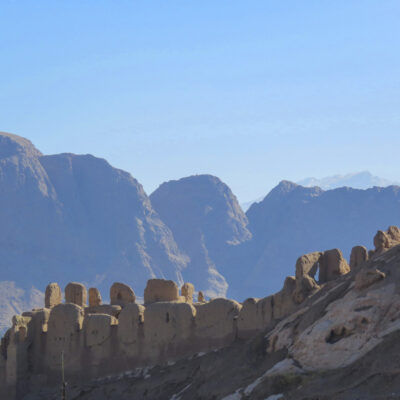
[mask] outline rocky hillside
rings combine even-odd
[[[114,168],[104,160],[88,155],[61,154],[49,156],[43,155],[27,139],[3,133],[0,137],[0,242],[1,272],[0,296],[2,300],[0,312],[0,332],[8,325],[12,313],[29,304],[33,306],[38,295],[37,288],[43,288],[51,281],[57,281],[63,286],[70,281],[78,280],[101,289],[105,298],[113,281],[126,282],[141,294],[149,277],[165,277],[180,283],[184,280],[192,282],[209,297],[227,296],[241,301],[252,295],[261,297],[279,290],[284,277],[291,273],[292,266],[300,253],[340,246],[348,260],[352,242],[371,248],[371,237],[378,227],[400,223],[400,188],[396,186],[363,190],[346,188],[325,191],[317,187],[306,188],[284,180],[261,201],[255,204],[244,214],[231,190],[216,177],[205,175],[194,176],[164,183],[148,198],[140,184],[128,173]]]
[[[104,160],[88,155],[63,154],[48,156],[43,155],[27,140],[11,134],[0,133],[0,249],[1,269],[0,298],[11,300],[2,303],[1,320],[9,322],[10,313],[22,305],[26,305],[35,294],[37,288],[45,287],[50,281],[58,281],[62,286],[71,281],[77,280],[84,281],[88,286],[95,285],[104,289],[105,297],[111,282],[123,280],[130,283],[137,291],[142,292],[148,279],[152,277],[168,277],[182,283],[182,272],[186,265],[186,259],[178,249],[171,233],[154,210],[142,187],[130,174],[114,168]]]
[[[312,288],[307,297],[285,317],[277,319],[262,332],[248,340],[237,340],[233,345],[206,353],[199,353],[187,359],[147,368],[140,368],[94,380],[81,385],[68,387],[68,398],[85,400],[100,399],[136,399],[183,400],[187,399],[246,400],[355,400],[400,399],[400,230],[392,228],[385,232],[378,232],[374,240],[376,249],[368,256],[364,249],[357,248],[352,253],[363,257],[353,259],[350,272],[346,263],[346,268],[329,280],[321,279],[318,283],[311,277],[316,273],[315,266],[324,271],[325,257],[333,255],[332,251],[311,254],[301,257],[296,265],[296,283],[313,282]],[[55,399],[60,390],[42,388],[35,392],[31,392],[25,399]],[[262,300],[252,299],[250,303],[257,309]],[[338,266],[343,261],[331,259],[329,263]]]
[[[348,188],[341,188],[325,191],[317,187],[307,188],[284,180],[266,196],[263,201],[253,204],[246,213],[249,223],[248,228],[252,234],[252,240],[242,244],[233,249],[221,270],[229,284],[228,296],[242,300],[252,294],[260,297],[279,290],[283,278],[291,273],[291,267],[301,253],[339,247],[349,260],[351,245],[355,243],[371,248],[373,235],[380,227],[395,224],[400,225],[400,187],[396,186],[363,190]]]
[[[249,240],[251,235],[247,228],[248,221],[229,187],[216,177],[209,175],[198,175],[164,183],[150,196],[152,205],[166,224],[170,228],[179,247],[190,259],[187,269],[188,273],[197,287],[204,288],[205,294],[212,297],[226,295],[229,282],[219,272],[224,259],[233,247]]]

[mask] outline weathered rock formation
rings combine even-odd
[[[387,231],[383,231],[379,230],[374,238],[374,243],[375,249],[374,254],[380,254],[387,250],[395,245],[400,244],[400,233],[399,228],[395,226],[390,226]]]
[[[204,293],[209,297],[227,296],[228,283],[220,269],[226,268],[225,255],[234,247],[251,239],[251,234],[247,228],[248,221],[236,198],[228,186],[215,176],[207,175],[197,175],[163,183],[150,196],[151,203],[161,218],[171,230],[180,249],[188,256],[189,260],[186,270],[188,278],[202,288]]]
[[[352,249],[350,257],[350,267],[352,270],[357,267],[361,265],[368,260],[368,250],[363,246],[356,246],[352,248]]]
[[[322,283],[329,281],[349,272],[350,268],[347,263],[343,256],[342,252],[338,249],[333,249],[324,252],[319,262],[320,264],[319,281]]]
[[[2,313],[7,313],[7,327],[11,318],[10,312],[15,312],[27,303],[36,306],[37,288],[44,288],[49,281],[58,282],[63,288],[69,282],[79,279],[106,292],[114,281],[122,281],[142,292],[148,279],[152,277],[164,277],[183,283],[182,276],[187,260],[179,250],[171,232],[160,219],[139,182],[126,172],[112,167],[107,161],[90,155],[61,154],[55,155],[42,155],[30,141],[15,135],[0,132],[0,258],[4,267],[0,279],[0,298],[7,300],[7,305],[0,304],[0,331],[4,329]],[[13,294],[13,284],[19,293],[23,291],[23,296]]]
[[[377,187],[365,190],[359,190],[348,187],[325,191],[318,187],[304,187],[288,181],[283,181],[267,194],[263,200],[253,204],[246,213],[248,220],[247,229],[252,233],[252,239],[235,246],[226,254],[227,259],[219,269],[229,284],[227,297],[243,300],[247,297],[262,297],[267,293],[276,292],[280,288],[285,277],[293,273],[292,268],[293,262],[299,255],[325,249],[340,248],[344,256],[348,259],[353,245],[358,244],[371,248],[373,236],[378,230],[391,224],[400,225],[400,188],[396,186],[383,188]]]
[[[193,303],[194,286],[190,284],[183,285],[181,297],[177,284],[172,281],[153,279],[148,282],[144,295],[145,305],[136,304],[132,289],[120,283],[112,285],[112,302],[120,301],[118,305],[95,304],[101,295],[93,289],[94,299],[86,307],[86,288],[80,283],[69,283],[65,290],[65,303],[55,304],[47,298],[45,303],[53,306],[27,312],[13,318],[13,324],[2,340],[0,354],[0,394],[7,393],[8,399],[21,398],[27,393],[40,392],[42,385],[49,387],[59,384],[61,361],[63,356],[66,377],[71,384],[82,385],[89,380],[146,366],[176,362],[201,352],[242,345],[242,341],[254,337],[261,331],[266,340],[256,359],[267,355],[271,368],[253,384],[248,381],[247,387],[235,386],[241,398],[266,398],[253,396],[254,389],[275,374],[292,374],[299,376],[315,371],[346,367],[379,345],[391,333],[400,329],[400,273],[396,267],[400,261],[400,248],[392,238],[382,254],[380,241],[371,258],[350,270],[340,251],[336,249],[304,255],[296,262],[296,276],[287,276],[281,291],[261,299],[251,297],[242,303],[222,298]],[[45,291],[50,294],[57,291],[53,282]],[[254,352],[261,345],[256,341],[251,345]],[[393,227],[388,232],[397,232]]]

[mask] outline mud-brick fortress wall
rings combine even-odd
[[[199,291],[197,302],[193,302],[194,286],[187,282],[179,289],[175,282],[158,279],[149,279],[144,294],[144,305],[137,303],[135,294],[130,287],[121,283],[114,283],[110,290],[110,304],[103,304],[99,291],[95,287],[88,290],[81,283],[70,283],[64,288],[65,303],[62,303],[62,292],[57,283],[47,285],[45,296],[45,306],[13,317],[12,326],[6,333],[1,342],[0,353],[0,393],[15,393],[6,398],[13,398],[37,385],[55,385],[60,383],[62,353],[64,360],[65,377],[70,382],[79,382],[113,373],[125,371],[140,366],[148,366],[174,360],[229,345],[237,340],[246,339],[272,325],[295,310],[302,303],[324,285],[364,263],[368,258],[400,242],[400,230],[391,226],[387,232],[379,231],[375,237],[375,251],[369,251],[361,246],[354,247],[348,264],[339,249],[307,254],[297,259],[295,276],[287,277],[280,292],[261,299],[250,298],[242,303],[222,298],[206,301]],[[319,282],[314,279],[319,269]]]

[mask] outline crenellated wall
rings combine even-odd
[[[2,400],[18,398],[37,385],[59,385],[61,378],[61,354],[64,358],[65,377],[68,382],[78,382],[137,367],[163,363],[228,345],[237,340],[246,339],[274,324],[279,320],[291,313],[306,299],[327,282],[349,272],[350,268],[339,249],[311,253],[298,258],[296,265],[296,276],[287,277],[280,292],[261,299],[249,298],[241,304],[233,300],[220,298],[204,301],[201,293],[197,302],[193,301],[194,286],[185,283],[180,293],[175,282],[157,279],[149,280],[144,295],[144,305],[136,303],[136,296],[131,288],[121,283],[114,283],[110,290],[110,304],[101,304],[101,296],[97,289],[90,287],[88,296],[86,287],[79,283],[69,283],[65,289],[65,303],[61,303],[61,290],[56,283],[50,283],[46,289],[45,308],[30,311],[14,317],[10,328],[1,341],[0,356],[0,392]],[[387,232],[378,232],[375,242],[376,250],[369,253],[359,245],[353,249],[351,257],[351,268],[355,269],[370,256],[381,254],[386,249],[400,242],[400,230],[391,226]],[[320,280],[318,284],[314,278],[318,269]]]

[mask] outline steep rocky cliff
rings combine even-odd
[[[246,213],[249,223],[248,228],[252,234],[252,240],[233,248],[221,270],[229,284],[228,296],[242,300],[251,293],[256,296],[263,296],[278,290],[284,277],[291,273],[291,267],[300,253],[315,251],[319,249],[339,247],[348,260],[350,256],[351,245],[355,242],[371,248],[373,234],[382,226],[393,224],[400,225],[400,187],[394,186],[361,190],[347,187],[326,191],[317,187],[306,188],[288,181],[283,181],[260,202],[253,204]]]
[[[205,293],[209,296],[225,296],[229,284],[219,270],[225,262],[226,254],[230,252],[232,248],[251,239],[251,235],[247,227],[248,222],[235,197],[227,185],[216,177],[209,175],[198,175],[163,183],[150,197],[153,206],[164,221],[172,231],[180,249],[188,255],[190,259],[187,269],[187,275],[199,288],[205,288]]]
[[[0,240],[1,280],[12,284],[0,284],[1,298],[13,298],[13,284],[25,293],[18,297],[25,305],[35,293],[35,288],[44,288],[49,281],[58,281],[62,284],[79,279],[90,285],[95,284],[101,288],[108,288],[112,282],[122,280],[134,285],[136,290],[143,290],[147,279],[154,277],[168,277],[182,283],[182,273],[187,261],[179,251],[171,233],[155,212],[142,187],[130,174],[112,167],[104,160],[88,155],[65,154],[44,156],[27,140],[12,134],[0,133]],[[2,321],[9,327],[12,307],[2,306]]]

